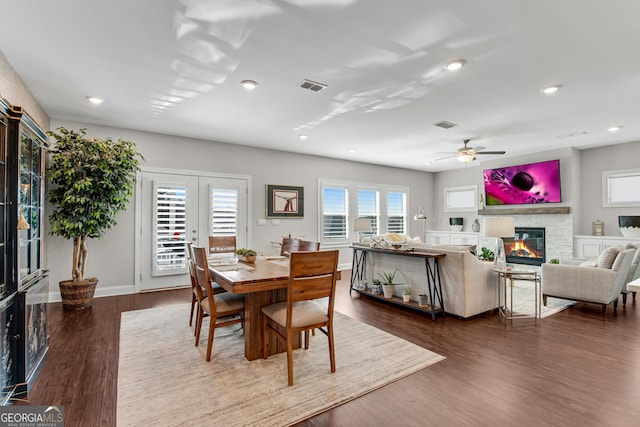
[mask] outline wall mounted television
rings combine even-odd
[[[561,185],[559,160],[548,161],[489,169],[483,171],[486,200],[486,205],[509,205],[551,203],[561,202]]]

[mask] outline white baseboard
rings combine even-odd
[[[102,287],[102,289],[98,283],[94,296],[96,298],[112,296],[131,294],[135,293],[135,288],[133,284],[129,285],[116,286]],[[59,291],[49,292],[49,302],[61,302],[61,297]]]

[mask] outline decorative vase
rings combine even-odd
[[[372,284],[371,286],[371,290],[373,294],[378,294],[382,293],[382,285],[380,284]]]
[[[640,237],[640,216],[618,216],[618,221],[621,233],[625,237]]]
[[[403,302],[408,303],[409,303],[411,299],[411,295],[409,294],[403,294]]]
[[[449,218],[450,229],[453,231],[462,231],[463,227],[463,218],[461,217],[453,217]]]
[[[96,286],[98,282],[98,278],[89,278],[79,282],[70,280],[68,280],[59,282],[59,285],[63,308],[63,310],[80,310],[91,307]]]
[[[476,218],[473,223],[472,226],[472,231],[475,232],[479,232],[480,230],[480,224],[478,219]]]
[[[385,298],[391,298],[393,297],[394,285],[392,285],[382,284],[382,288],[383,294]]]

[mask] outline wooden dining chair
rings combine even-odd
[[[320,249],[320,243],[311,241],[300,240],[299,243],[297,251],[319,251]]]
[[[192,293],[191,306],[189,326],[192,326],[193,320],[193,316],[199,303],[197,291],[197,287],[198,287],[195,268],[195,262],[193,257],[193,253],[192,246],[191,242],[187,242],[186,258],[192,289]]]
[[[293,238],[289,237],[282,237],[281,251],[279,255],[289,257],[290,253],[299,250],[300,239]]]
[[[228,326],[239,323],[244,325],[244,299],[243,295],[227,293],[218,294],[214,294],[211,284],[211,279],[207,259],[207,253],[205,247],[192,246],[194,258],[197,283],[198,305],[198,313],[196,321],[196,339],[195,346],[198,346],[203,319],[205,315],[209,315],[210,319],[206,360],[210,362],[213,343],[214,333],[216,328]]]
[[[334,310],[334,300],[338,260],[338,249],[328,251],[302,252],[292,252],[290,259],[290,271],[287,292],[287,301],[273,304],[262,307],[263,321],[263,358],[268,359],[268,337],[271,332],[282,342],[286,345],[287,353],[288,385],[293,385],[293,365],[292,354],[294,337],[301,332],[305,331],[305,349],[309,350],[309,331],[317,327],[328,337],[331,372],[335,372],[335,360],[333,326]],[[313,300],[328,297],[328,304],[322,304]]]
[[[192,287],[192,295],[190,317],[189,326],[192,326],[194,313],[197,313],[196,306],[199,304],[197,290],[198,286],[197,281],[195,266],[195,262],[191,242],[187,242],[186,259]],[[226,292],[226,290],[216,283],[212,281],[211,285],[214,293],[215,294]]]
[[[209,255],[231,255],[235,256],[236,252],[236,236],[208,236],[209,251]]]

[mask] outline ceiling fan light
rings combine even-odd
[[[468,163],[473,161],[474,159],[475,161],[475,156],[472,154],[460,154],[457,156],[457,160],[462,163]]]

